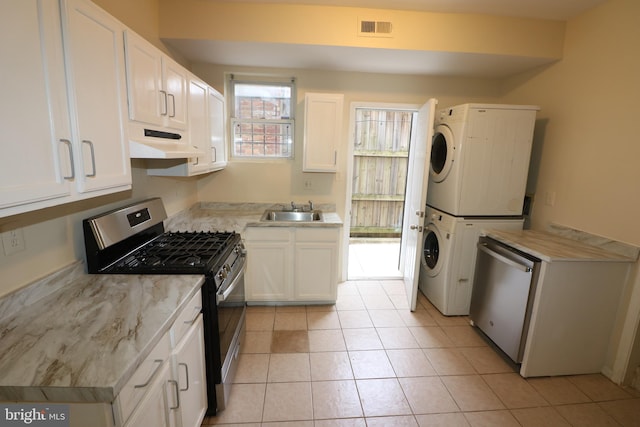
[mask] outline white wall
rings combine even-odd
[[[420,105],[432,97],[438,98],[442,107],[470,101],[491,102],[497,99],[499,82],[491,79],[473,79],[339,72],[303,70],[249,69],[237,67],[197,63],[193,65],[193,71],[221,92],[224,90],[224,72],[276,74],[296,78],[297,98],[294,160],[251,162],[232,159],[226,169],[203,178],[198,183],[198,199],[205,201],[212,200],[234,202],[305,202],[310,199],[318,203],[335,203],[342,218],[346,215],[345,200],[346,196],[347,146],[353,142],[349,135],[350,103],[357,102],[401,103]],[[343,132],[338,155],[338,174],[302,173],[302,160],[303,104],[305,92],[341,93],[345,95],[345,104],[343,120]],[[311,189],[305,188],[304,181],[312,181]]]
[[[640,115],[640,54],[640,2],[633,0],[611,0],[567,22],[564,58],[556,64],[505,81],[502,100],[507,103],[523,102],[540,105],[529,189],[535,192],[532,220],[533,228],[543,229],[552,222],[640,246],[640,166],[640,138],[638,134],[638,119]],[[615,333],[610,363],[615,375],[619,375],[626,350],[635,337],[640,307],[640,278],[637,267],[622,301],[621,318]],[[635,338],[635,354],[632,366],[640,366],[640,339]]]

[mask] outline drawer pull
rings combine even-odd
[[[171,410],[174,410],[179,409],[180,405],[180,400],[179,387],[177,381],[173,380],[168,380],[168,382],[173,384],[175,387],[176,406],[168,408]]]
[[[186,378],[186,387],[183,389],[179,389],[179,391],[188,391],[189,389],[189,374],[188,365],[185,363],[179,363],[179,366],[184,366],[185,370]]]
[[[136,385],[135,384],[134,388],[143,388],[149,385],[149,384],[153,379],[162,365],[164,360],[160,359],[153,360],[157,365],[146,382],[142,384]]]
[[[199,315],[202,308],[203,307],[194,307],[195,311],[196,309],[197,311],[193,319],[185,321],[183,322],[186,324],[187,324],[191,325],[195,323],[198,318]]]

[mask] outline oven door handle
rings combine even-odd
[[[242,266],[240,272],[236,276],[231,283],[226,289],[222,290],[216,294],[216,304],[219,304],[220,302],[224,302],[233,291],[244,275],[246,268],[246,257],[242,255]]]

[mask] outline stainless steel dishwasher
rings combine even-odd
[[[470,310],[470,320],[516,363],[521,363],[522,359],[541,260],[487,237],[480,237],[477,247],[478,249]]]

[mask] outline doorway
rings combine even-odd
[[[357,105],[352,111],[351,167],[349,197],[350,210],[347,279],[352,280],[383,279],[398,279],[403,277],[401,265],[401,244],[410,144],[416,109],[411,108],[371,105]]]

